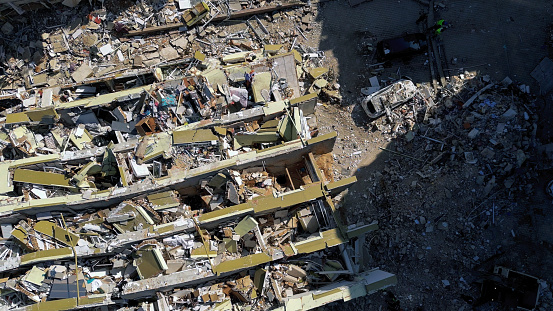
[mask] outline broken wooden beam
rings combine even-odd
[[[147,35],[158,32],[167,31],[179,28],[187,25],[183,23],[171,23],[166,25],[147,27],[141,30],[132,30],[125,34],[125,36],[134,36]]]
[[[250,16],[252,15],[268,13],[277,10],[284,9],[306,5],[301,2],[291,2],[285,4],[279,5],[275,5],[267,6],[259,8],[245,9],[229,14],[231,15],[220,14],[214,17],[211,21],[222,21],[228,19],[237,19]],[[187,25],[184,23],[172,23],[167,25],[147,27],[141,30],[132,30],[125,34],[125,36],[134,36],[147,35],[158,32],[167,31],[175,29],[182,27]]]
[[[470,106],[474,100],[476,100],[482,93],[490,88],[495,85],[494,83],[490,83],[481,89],[470,98],[463,104],[462,108],[466,108]]]
[[[224,15],[219,15],[214,17],[212,21],[222,21],[226,19],[236,19],[258,14],[262,14],[270,12],[277,10],[290,8],[298,6],[304,6],[306,3],[298,2],[291,2],[280,5],[276,5],[266,6],[258,8],[246,9],[234,12],[230,16]]]

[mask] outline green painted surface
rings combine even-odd
[[[47,107],[49,108],[32,109],[25,112],[25,113],[31,121],[38,122],[39,122],[45,117],[52,117],[57,119],[60,117],[59,116],[54,108],[55,107]]]
[[[271,256],[264,253],[256,253],[258,254],[249,255],[238,259],[223,261],[218,265],[213,267],[213,271],[217,273],[218,275],[222,273],[230,272],[243,269],[254,267],[262,264],[270,262],[272,260]]]
[[[325,74],[328,73],[329,69],[330,68],[324,67],[316,67],[318,68],[314,68],[310,70],[309,69],[309,73],[312,78],[316,79]]]
[[[62,248],[46,250],[38,251],[30,253],[25,254],[21,256],[21,265],[30,264],[36,263],[49,260],[54,260],[68,258],[72,258],[73,254],[72,249],[68,247]]]
[[[357,237],[365,233],[366,233],[377,230],[379,228],[377,223],[373,223],[366,225],[350,230],[347,231],[348,238],[352,238]]]
[[[63,299],[47,301],[34,304],[26,307],[26,311],[52,311],[65,310],[69,310],[73,309],[77,307],[77,298],[70,298],[68,299]]]
[[[341,244],[347,241],[347,240],[343,238],[337,228],[325,231],[321,233],[322,238],[315,238],[305,241],[300,242],[302,243],[293,243],[299,254],[310,253]]]
[[[163,272],[163,268],[158,259],[155,253],[155,249],[145,249],[137,251],[139,258],[135,259],[135,264],[137,268],[137,271],[141,279],[145,279],[154,277],[158,275]]]
[[[70,135],[69,138],[74,145],[80,150],[86,149],[88,144],[91,143],[93,138],[91,134],[85,129],[84,128],[84,132],[81,137],[77,137],[73,131]]]
[[[77,307],[85,309],[87,308],[91,308],[95,305],[101,304],[105,304],[106,296],[92,297],[83,296],[79,298],[78,303],[76,298],[61,299],[48,301],[38,303],[24,307],[24,311],[54,311],[71,310],[77,308]],[[110,303],[106,303],[111,305],[111,300]]]
[[[220,219],[226,217],[232,216],[249,213],[255,211],[250,202],[247,202],[242,204],[236,205],[222,209],[206,213],[199,216],[198,219],[200,223],[206,223]]]
[[[255,228],[258,224],[256,220],[250,216],[247,216],[241,220],[235,227],[234,229],[235,233],[241,236],[241,237],[245,235],[247,233]]]
[[[161,132],[163,133],[158,133],[153,135],[147,136],[143,138],[148,144],[144,156],[143,161],[147,162],[156,158],[162,155],[166,158],[171,148],[172,142],[172,136],[165,132]]]
[[[40,221],[35,224],[34,229],[36,231],[53,238],[62,243],[68,246],[76,245],[79,239],[78,235],[71,232],[62,228],[51,222],[47,221]]]
[[[283,46],[282,44],[277,44],[279,45],[264,45],[264,50],[265,52],[273,54],[279,52],[280,48],[281,50]]]
[[[262,90],[267,90],[268,94],[270,94],[271,84],[271,73],[269,72],[260,72],[262,73],[257,73],[254,77],[252,84],[252,88],[254,101],[255,103],[259,103],[266,102],[262,95]]]
[[[177,145],[180,144],[205,143],[204,142],[218,141],[218,137],[209,129],[200,129],[196,130],[191,130],[173,131],[173,144]]]
[[[153,205],[154,210],[161,210],[169,208],[176,207],[180,205],[180,203],[177,196],[174,191],[166,191],[164,192],[163,192],[147,196],[148,201]]]
[[[337,137],[337,133],[336,132],[332,132],[322,135],[318,136],[309,140],[306,141],[307,145],[312,145],[321,142],[325,140],[331,139],[335,139]]]
[[[391,276],[385,279],[380,280],[376,282],[374,282],[365,286],[365,288],[368,293],[372,293],[378,290],[397,284],[397,276],[395,275],[391,275]]]
[[[294,140],[298,138],[298,133],[290,115],[288,115],[282,119],[278,127],[279,134],[280,134],[282,138],[286,141],[290,141]]]
[[[120,222],[116,223],[117,227],[123,232],[120,233],[131,232],[136,231],[136,229],[142,225],[142,229],[147,229],[152,225],[149,223],[153,223],[151,219],[141,207],[137,206],[134,206],[130,204],[125,204],[125,206],[120,209],[116,214],[121,214],[134,213],[135,217],[124,222]],[[137,210],[140,208],[142,211]],[[149,217],[144,217],[144,215],[148,216]]]
[[[105,94],[86,98],[69,102],[62,103],[56,106],[58,110],[71,108],[78,107],[94,107],[104,105],[110,103],[119,98],[134,94],[139,94],[144,91],[147,91],[152,88],[152,85],[143,86],[129,89],[118,92]]]
[[[54,173],[46,172],[36,171],[25,169],[15,169],[14,174],[13,181],[18,182],[43,185],[63,187],[66,188],[76,188],[70,184],[70,178],[69,178],[63,174]]]
[[[321,183],[319,182],[310,185],[304,189],[277,197],[269,196],[257,197],[252,200],[252,205],[254,206],[254,210],[256,214],[262,214],[275,211],[278,209],[285,208],[289,207],[318,198],[323,196],[324,194],[321,189]]]
[[[290,104],[293,105],[310,100],[319,96],[315,93],[309,93],[311,94],[304,95],[290,100]]]
[[[279,135],[274,131],[267,131],[265,132],[258,132],[254,134],[238,134],[234,136],[234,145],[235,149],[247,146],[251,146],[257,143],[268,143],[275,142],[279,140]]]
[[[5,123],[8,124],[12,124],[30,122],[30,120],[25,112],[20,112],[18,113],[12,113],[7,115]]]
[[[317,294],[313,294],[313,299],[316,300],[324,298],[330,296],[340,293],[341,293],[341,289],[340,288],[336,288],[336,289],[331,290],[323,292],[324,293]]]
[[[354,175],[350,177],[341,179],[341,180],[329,183],[324,187],[329,191],[337,191],[340,189],[345,190],[343,189],[350,186],[357,181],[357,179]]]
[[[263,108],[263,113],[264,111],[265,116],[270,116],[270,115],[283,113],[284,109],[288,107],[288,104],[284,101],[280,101],[276,102],[270,102],[265,104]]]

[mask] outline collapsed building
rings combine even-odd
[[[20,196],[18,201],[30,202],[34,199],[48,199],[84,190],[85,197],[130,186],[145,182],[149,177],[158,178],[178,175],[170,172],[182,171],[189,173],[208,165],[215,165],[238,157],[244,159],[255,150],[277,150],[298,139],[303,146],[318,134],[314,112],[317,94],[299,95],[299,90],[288,92],[289,87],[282,82],[294,80],[297,86],[297,75],[282,73],[277,84],[270,84],[275,80],[269,72],[262,71],[244,88],[244,74],[252,71],[252,67],[239,64],[222,70],[215,67],[204,70],[200,76],[186,77],[122,91],[60,103],[47,108],[32,108],[8,114],[4,126],[4,158],[11,159],[3,162],[5,175],[1,192],[5,194],[14,192]],[[270,61],[286,59],[295,64],[294,52],[258,61],[266,68]],[[13,196],[5,197],[5,201],[14,202]],[[271,88],[272,96],[262,97],[268,93]],[[284,98],[286,91],[290,96]]]
[[[210,21],[225,15],[262,13],[259,9],[242,9],[238,0],[228,4],[178,1],[180,11],[171,22],[159,22],[175,5],[172,1],[141,23],[136,14],[115,17],[101,10],[90,13],[88,25],[44,34],[33,46],[43,47],[48,57],[32,63],[13,61],[2,80],[0,131],[0,226],[3,238],[0,243],[0,305],[7,310],[67,310],[89,308],[132,310],[307,310],[335,301],[348,301],[396,284],[396,276],[376,268],[368,268],[363,244],[366,235],[378,229],[377,222],[345,224],[336,203],[336,196],[355,182],[355,177],[333,181],[331,152],[337,136],[335,132],[320,135],[315,114],[318,95],[339,98],[339,92],[323,78],[330,72],[316,60],[324,56],[294,41],[289,49],[273,42],[257,16],[247,22],[258,40],[247,39],[242,32],[229,35],[233,48],[223,51],[190,51],[188,43],[195,38],[180,36],[158,51],[150,40],[127,37],[192,26],[203,19],[202,32]],[[108,21],[121,38],[100,45],[97,41]],[[20,76],[18,68],[33,69]],[[289,3],[277,7],[294,7],[298,3]],[[143,52],[130,59],[134,50]],[[78,65],[72,64],[71,57],[77,57]],[[66,6],[79,1],[62,1]]]
[[[264,309],[284,304],[287,310],[309,309],[334,300],[348,300],[395,283],[395,276],[380,270],[361,271],[363,266],[361,241],[367,233],[377,229],[377,223],[350,225],[343,224],[332,198],[355,181],[355,177],[333,182],[318,165],[314,155],[310,154],[294,165],[257,167],[221,172],[204,181],[196,194],[181,196],[175,191],[167,191],[127,200],[110,209],[71,216],[67,213],[44,213],[14,224],[2,224],[3,232],[11,234],[2,248],[2,269],[5,274],[18,276],[5,279],[6,299],[22,307],[26,301],[49,305],[58,302],[67,303],[68,308],[116,304],[129,300],[145,300],[149,297],[157,297],[159,310],[170,310],[169,305],[184,307],[201,304],[215,309],[232,304],[244,304]],[[337,282],[342,277],[356,275]],[[210,284],[196,289],[199,284]]]
[[[148,305],[157,296],[156,308],[161,310],[202,304],[202,308],[227,309],[234,304],[266,309],[282,305],[291,310],[308,309],[337,300],[348,300],[394,284],[396,276],[377,269],[361,273],[360,242],[366,233],[377,229],[377,223],[348,226],[342,224],[331,198],[352,183],[355,179],[333,182],[329,168],[319,168],[317,160],[329,156],[337,134],[317,135],[316,125],[304,116],[313,114],[317,96],[307,95],[296,99],[269,103],[223,116],[217,120],[211,119],[185,124],[171,132],[148,133],[121,143],[95,147],[90,146],[48,155],[36,155],[4,162],[8,193],[17,194],[4,197],[2,230],[7,241],[2,248],[2,272],[9,276],[4,284],[6,306],[28,309],[40,304],[44,308],[68,309],[125,304],[132,300]],[[93,177],[113,173],[117,181],[101,190],[102,181]],[[56,173],[66,167],[73,167],[74,175]],[[141,176],[140,166],[152,163]],[[159,164],[156,175],[155,158]],[[113,208],[99,209],[107,204]]]

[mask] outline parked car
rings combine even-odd
[[[377,91],[374,93],[367,96],[361,101],[361,105],[367,115],[373,119],[377,118],[385,114],[387,108],[391,110],[410,101],[417,93],[418,91],[416,87],[412,81],[405,79],[401,79],[394,83]]]
[[[384,61],[396,58],[409,56],[425,52],[427,49],[427,45],[426,36],[421,33],[414,33],[391,39],[383,40],[377,43],[376,56],[379,61]]]

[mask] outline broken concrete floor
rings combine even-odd
[[[31,57],[37,65],[30,82],[27,76],[15,77],[22,87],[24,107],[47,106],[56,101],[56,95],[75,96],[57,91],[26,97],[29,87],[53,86],[68,81],[106,77],[130,66],[138,73],[176,57],[189,56],[193,50],[201,48],[207,56],[224,56],[230,61],[252,61],[251,51],[261,46],[260,40],[269,40],[268,50],[273,51],[284,37],[285,49],[296,43],[325,51],[324,60],[317,49],[304,51],[318,66],[330,68],[324,80],[297,86],[318,94],[320,98],[315,116],[306,121],[311,124],[316,121],[319,133],[339,132],[333,156],[318,160],[322,163],[335,162],[335,166],[326,165],[328,175],[337,179],[354,174],[358,179],[338,205],[346,220],[378,220],[381,229],[368,235],[365,245],[370,264],[398,275],[398,285],[385,293],[325,306],[330,309],[375,310],[442,310],[499,309],[499,304],[479,306],[481,278],[499,265],[540,278],[542,289],[538,310],[548,310],[551,306],[550,251],[553,239],[547,225],[552,221],[551,200],[543,191],[551,176],[551,162],[540,146],[553,142],[539,135],[549,120],[540,109],[548,106],[543,99],[527,93],[538,93],[538,87],[528,75],[545,54],[541,37],[548,38],[545,29],[550,17],[541,0],[528,7],[521,3],[497,6],[495,1],[485,3],[434,1],[434,17],[446,17],[454,26],[443,34],[440,46],[445,52],[450,86],[434,91],[426,55],[419,55],[410,60],[374,66],[369,54],[378,40],[394,37],[402,33],[419,31],[415,22],[421,9],[428,10],[424,1],[395,2],[374,0],[352,8],[344,1],[318,3],[293,11],[276,11],[248,21],[252,27],[241,23],[205,28],[206,36],[196,37],[162,30],[154,40],[119,41],[99,42],[95,32],[102,27],[103,12],[95,12],[92,19],[81,19],[81,32],[67,17],[69,45],[57,29],[32,40],[28,47],[14,47],[14,54],[22,58],[10,60],[10,75],[17,74]],[[400,107],[381,119],[372,122],[355,103],[365,95],[361,89],[374,86],[368,78],[375,77],[382,87],[403,75],[410,76],[429,97],[417,98],[412,104]],[[62,70],[72,62],[55,55],[48,61],[40,57],[74,49],[73,41],[86,47],[97,46],[97,58],[91,65],[108,65],[101,70],[71,72]],[[236,284],[217,283],[217,288],[202,287],[202,296],[217,301],[221,290],[237,290],[249,283],[246,275]],[[15,132],[12,140],[27,152],[34,152],[32,137],[19,141],[25,134],[25,128]],[[2,24],[2,34],[14,34],[22,29],[16,21]],[[146,84],[171,73],[176,68],[170,66],[154,73]],[[229,34],[235,35],[229,45],[212,43]],[[490,83],[494,85],[476,96],[470,105],[463,108],[474,94]],[[41,188],[29,195],[34,199],[46,195]],[[517,30],[532,28],[531,35],[518,36]],[[241,33],[249,28],[253,40],[241,38]],[[140,29],[140,18],[126,31]],[[15,99],[16,89],[7,87],[7,94]],[[511,76],[513,85],[502,83],[504,76]],[[180,299],[191,293],[183,292],[171,296]],[[39,273],[29,270],[29,283]],[[231,7],[241,9],[240,2],[231,2]],[[56,147],[56,142],[44,139],[44,143]],[[306,73],[316,80],[317,70]],[[499,12],[492,19],[485,12]],[[80,69],[78,60],[70,71]],[[160,14],[154,20],[172,17]],[[109,92],[126,87],[119,84]],[[158,308],[163,308],[163,298],[159,300]],[[306,219],[302,222],[309,228],[310,222]],[[241,71],[233,76],[244,78]],[[259,91],[258,99],[267,96]]]

